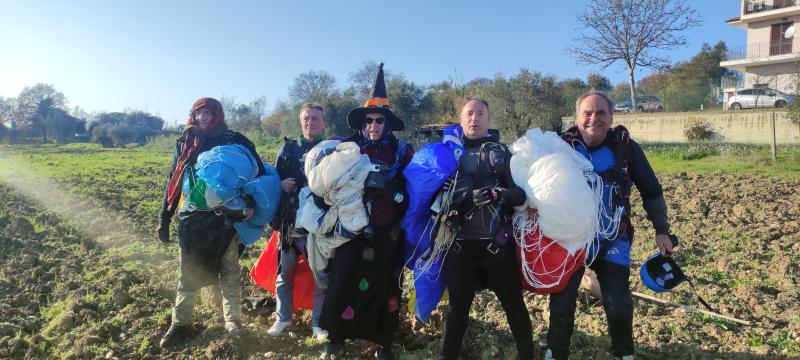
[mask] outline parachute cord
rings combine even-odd
[[[456,234],[447,224],[441,224],[440,221],[443,216],[447,216],[450,212],[455,188],[457,184],[455,180],[458,176],[458,169],[454,175],[454,180],[449,189],[447,189],[442,200],[440,213],[438,214],[429,221],[422,233],[420,240],[427,234],[432,241],[432,245],[425,258],[421,257],[417,259],[413,269],[419,270],[419,276],[415,276],[415,281],[422,276],[427,276],[429,281],[437,281],[444,267],[444,258],[455,240]],[[441,258],[443,263],[436,272],[428,273],[435,262]],[[433,235],[433,229],[438,229],[437,233]],[[421,242],[417,240],[417,245]]]
[[[570,272],[575,266],[579,265],[576,258],[565,257],[560,264],[558,264],[551,269],[541,272],[535,270],[536,266],[544,263],[544,256],[550,246],[555,246],[557,242],[553,241],[545,245],[543,243],[544,237],[539,230],[538,218],[531,218],[523,211],[516,212],[514,219],[516,241],[520,248],[520,254],[521,270],[526,283],[535,288],[544,289],[554,287],[561,283],[565,275]],[[536,252],[536,258],[532,259],[526,258],[526,253],[531,253]],[[554,280],[551,282],[546,282],[539,280],[546,277]],[[535,233],[536,231],[536,236],[530,236]]]

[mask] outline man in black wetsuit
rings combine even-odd
[[[495,293],[502,305],[515,341],[519,359],[533,359],[534,351],[531,321],[523,299],[510,224],[510,215],[513,207],[523,204],[526,198],[524,191],[513,183],[509,165],[511,155],[506,146],[500,142],[498,130],[489,129],[490,117],[488,102],[478,98],[469,98],[461,110],[460,123],[464,133],[463,143],[465,151],[460,160],[453,191],[452,209],[457,209],[458,213],[448,219],[457,235],[443,262],[449,296],[450,310],[447,316],[442,353],[442,359],[457,359],[469,318],[469,310],[477,290],[488,288]]]

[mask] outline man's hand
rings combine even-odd
[[[295,190],[296,186],[296,179],[294,178],[287,178],[281,181],[281,186],[284,192],[289,193],[290,193]]]
[[[497,203],[504,199],[508,195],[508,190],[504,188],[500,187],[484,187],[484,188],[473,190],[473,201],[476,206],[481,207]]]
[[[169,226],[170,222],[168,221],[162,221],[157,229],[158,236],[160,241],[166,244],[170,242]]]
[[[673,244],[671,239],[670,239],[669,235],[665,234],[656,234],[656,243],[658,247],[659,251],[662,255],[671,257],[674,253]]]

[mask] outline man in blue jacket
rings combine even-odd
[[[636,186],[641,195],[646,213],[654,228],[656,245],[662,254],[670,255],[673,250],[670,238],[666,204],[661,186],[640,146],[630,138],[627,129],[621,126],[611,129],[613,103],[604,93],[596,91],[590,91],[580,96],[576,102],[576,124],[560,136],[573,148],[591,161],[597,174],[604,179],[603,204],[606,214],[613,214],[616,209],[622,209],[624,213],[617,232],[611,237],[598,239],[599,245],[592,249],[592,255],[596,255],[591,267],[596,273],[599,281],[612,344],[611,351],[616,358],[624,360],[633,360],[634,344],[632,332],[633,316],[633,303],[629,284],[630,268],[630,251],[633,238],[633,228],[630,221],[630,208],[629,197],[632,186]],[[582,266],[570,279],[564,291],[550,296],[550,324],[547,337],[548,347],[544,359],[569,359],[570,338],[573,332],[577,292],[584,270]]]

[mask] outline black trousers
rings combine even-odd
[[[632,334],[633,320],[633,303],[629,284],[630,268],[598,258],[590,267],[596,272],[602,293],[603,306],[606,314],[608,326],[608,332],[612,342],[611,351],[614,356],[620,357],[634,354],[634,343]],[[585,270],[582,266],[570,279],[568,284],[563,292],[550,295],[550,325],[547,337],[548,347],[552,352],[553,358],[560,360],[569,358],[570,350],[570,339],[573,332],[578,289]]]
[[[489,288],[496,294],[505,312],[516,346],[520,359],[533,359],[534,347],[532,336],[532,327],[529,314],[523,300],[518,267],[515,258],[515,251],[512,243],[496,248],[497,252],[493,253],[486,248],[490,241],[478,240],[467,240],[455,242],[447,254],[444,262],[450,307],[446,322],[442,354],[445,359],[457,359],[469,319],[469,311],[477,290]]]

